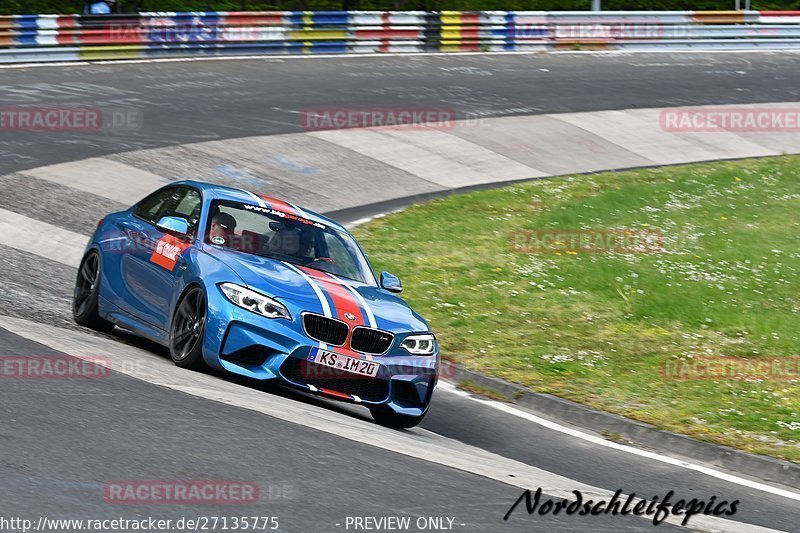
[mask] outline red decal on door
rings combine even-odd
[[[191,245],[174,236],[170,235],[166,235],[156,243],[155,250],[151,256],[150,261],[170,271],[174,270],[180,254]]]

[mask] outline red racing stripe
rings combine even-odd
[[[324,388],[319,388],[319,391],[323,394],[334,397],[345,399],[351,399],[349,394],[348,394],[333,390]]]
[[[267,196],[261,195],[262,199],[267,203],[270,208],[280,211],[298,216],[301,214],[291,205],[284,201]]]
[[[349,325],[351,333],[353,327],[365,325],[364,313],[359,303],[350,291],[339,283],[326,273],[316,270],[300,266],[302,270],[319,284],[320,288],[329,295],[333,303],[338,318]],[[352,350],[350,343],[351,336],[349,334],[344,346],[334,349],[338,352],[362,358],[365,356]],[[346,314],[354,316],[354,320],[347,319]]]

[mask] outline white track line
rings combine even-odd
[[[464,397],[482,404],[537,424],[552,430],[572,436],[594,444],[694,471],[725,481],[790,499],[800,502],[800,493],[793,492],[755,481],[750,480],[700,465],[651,452],[641,449],[612,442],[602,438],[570,428],[519,409],[505,403],[480,398],[457,388],[451,383],[439,381],[440,389]]]
[[[396,453],[470,473],[522,489],[541,487],[543,493],[559,498],[573,499],[573,490],[579,490],[588,496],[609,500],[614,495],[612,491],[586,484],[425,430],[395,431],[351,416],[275,395],[268,394],[205,374],[180,369],[163,357],[109,339],[91,336],[79,331],[63,329],[31,321],[0,315],[0,327],[25,338],[50,347],[54,350],[80,357],[102,354],[113,371],[129,375],[140,380],[218,402],[258,412],[288,422]],[[686,527],[694,531],[740,533],[776,531],[768,528],[712,516],[696,515]],[[679,526],[684,517],[671,515],[664,522]],[[643,515],[634,518],[652,523],[652,517]]]
[[[15,248],[71,266],[77,267],[88,239],[87,237],[0,208],[0,244]],[[515,408],[505,403],[481,399],[460,390],[450,383],[439,381],[440,390],[456,394],[542,426],[598,445],[701,473],[719,479],[746,487],[795,500],[800,502],[800,494],[719,471],[715,469],[609,441],[599,437],[573,429]]]

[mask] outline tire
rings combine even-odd
[[[419,424],[425,416],[425,414],[418,416],[411,416],[399,414],[389,408],[384,406],[370,408],[370,411],[375,421],[380,424],[386,426],[399,429],[404,429],[411,428]]]
[[[114,328],[114,324],[100,317],[98,313],[98,305],[100,289],[101,260],[98,252],[92,251],[87,254],[82,261],[78,270],[73,295],[72,309],[74,321],[79,325],[103,332],[107,332]]]
[[[178,367],[201,371],[206,370],[207,366],[203,358],[203,343],[205,328],[207,306],[204,290],[198,286],[192,286],[182,297],[176,307],[171,323],[169,341],[170,354],[173,361]]]

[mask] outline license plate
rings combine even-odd
[[[380,365],[374,362],[360,359],[355,357],[332,352],[325,350],[314,348],[308,356],[308,361],[321,365],[342,371],[369,377],[375,377],[378,373],[380,369]]]

